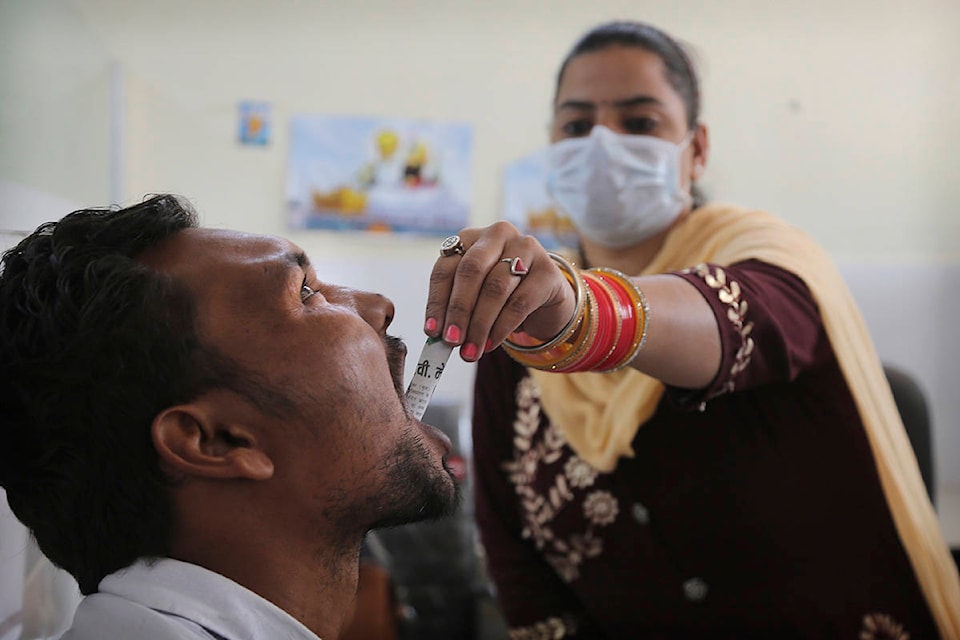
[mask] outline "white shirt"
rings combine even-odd
[[[163,559],[155,561],[140,561],[103,579],[99,586],[99,592],[85,597],[77,609],[71,628],[62,636],[62,640],[231,640],[318,640],[317,636],[297,620],[275,605],[228,578],[196,565],[171,559]]]

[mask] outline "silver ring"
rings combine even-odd
[[[443,257],[447,257],[455,255],[463,255],[466,251],[459,235],[452,235],[443,240],[440,249],[440,255]]]
[[[510,264],[510,273],[513,275],[523,277],[530,271],[524,264],[519,256],[512,258],[503,258],[499,261]]]

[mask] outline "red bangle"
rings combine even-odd
[[[596,271],[595,276],[605,283],[613,293],[615,297],[618,314],[622,321],[621,329],[613,345],[605,357],[594,365],[594,371],[604,371],[613,369],[629,351],[635,336],[637,321],[635,310],[629,295],[617,278],[611,278],[604,271]]]
[[[635,325],[632,332],[624,331],[620,340],[623,349],[618,348],[617,358],[612,357],[606,362],[602,363],[605,371],[615,371],[629,364],[636,356],[645,343],[650,313],[646,298],[636,282],[617,270],[605,268],[593,269],[604,274],[610,284],[616,283],[618,291],[626,294],[631,310],[631,314],[635,319]]]
[[[596,364],[607,358],[611,350],[618,340],[621,327],[614,298],[615,294],[610,289],[597,275],[588,271],[581,273],[585,283],[597,301],[597,327],[595,337],[589,349],[585,350],[583,356],[556,370],[563,372],[574,372],[594,370]]]
[[[557,336],[545,342],[533,338],[521,332],[515,332],[504,342],[503,347],[510,356],[525,366],[562,373],[615,371],[631,363],[646,341],[649,310],[644,294],[635,282],[617,270],[605,268],[595,268],[580,272],[569,262],[554,254],[549,256],[558,262],[566,278],[574,288],[576,295],[575,311],[570,320]]]

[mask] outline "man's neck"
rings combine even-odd
[[[235,526],[229,531],[222,525],[210,536],[210,528],[182,532],[172,547],[171,557],[202,566],[226,577],[263,597],[292,616],[323,640],[332,640],[339,636],[345,617],[355,596],[358,582],[360,538],[348,545],[313,539],[308,546],[287,538],[283,539],[268,527],[251,527]]]

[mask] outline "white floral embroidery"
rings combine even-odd
[[[579,577],[579,570],[578,565],[581,560],[572,556],[565,556],[554,554],[546,554],[545,558],[559,576],[567,583],[571,583]]]
[[[860,640],[910,640],[910,634],[905,631],[903,627],[887,614],[873,613],[864,616],[863,620],[862,629],[859,635]]]
[[[558,538],[552,527],[552,522],[562,510],[576,499],[578,491],[592,486],[600,472],[578,457],[573,456],[564,463],[562,472],[554,471],[553,482],[545,492],[538,492],[533,485],[540,470],[559,461],[564,455],[566,442],[562,434],[551,423],[539,432],[541,413],[539,390],[531,377],[525,377],[518,385],[516,392],[518,409],[514,424],[514,455],[512,460],[504,462],[502,466],[518,497],[524,524],[521,535],[532,542],[563,580],[572,582],[580,577],[580,567],[584,561],[599,556],[603,550],[603,540],[595,534],[595,528],[612,524],[619,512],[618,501],[607,491],[593,491],[583,503],[587,529],[581,534],[572,534],[568,539]]]
[[[576,488],[587,488],[593,484],[597,476],[597,470],[587,462],[577,456],[573,456],[567,462],[564,467],[564,471],[572,486]]]
[[[605,526],[613,523],[618,515],[619,510],[617,501],[612,494],[606,491],[595,491],[588,495],[584,501],[583,506],[584,514],[588,520],[599,526]]]
[[[508,633],[509,640],[560,640],[575,630],[571,627],[560,618],[556,617],[551,617],[528,626],[511,628]]]

